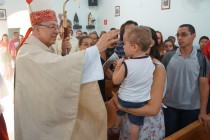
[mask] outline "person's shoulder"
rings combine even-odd
[[[177,50],[172,50],[168,52],[163,56],[167,56],[168,54],[168,56],[173,55],[175,54]]]
[[[202,51],[203,50],[197,49],[195,50],[197,50],[197,54],[204,56],[205,56]]]
[[[162,63],[165,59],[167,61],[171,59],[174,54],[177,53],[177,50],[172,50],[170,51],[165,54],[164,55],[162,59]]]
[[[70,40],[78,41],[78,39],[76,37],[72,36],[71,35]]]
[[[153,60],[154,66],[155,64],[154,74],[166,74],[166,70],[163,64],[159,61],[155,62]]]
[[[163,66],[163,65],[158,59],[154,58],[153,57],[152,61],[155,66]]]
[[[10,44],[15,42],[14,41],[13,39],[9,41]]]

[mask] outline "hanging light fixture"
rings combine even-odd
[[[1,6],[5,4],[5,0],[0,0],[0,6]]]

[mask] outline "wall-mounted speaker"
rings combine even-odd
[[[98,6],[98,4],[97,0],[88,0],[88,6]]]

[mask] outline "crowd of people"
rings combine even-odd
[[[210,126],[210,116],[206,115],[210,112],[209,86],[210,82],[209,66],[210,56],[210,42],[208,36],[202,36],[199,41],[200,48],[196,50],[193,46],[193,42],[196,37],[196,31],[192,24],[183,24],[178,27],[176,37],[170,36],[164,40],[161,31],[156,31],[150,27],[145,26],[141,26],[135,21],[129,20],[122,24],[120,30],[113,28],[108,31],[102,31],[100,35],[95,31],[88,33],[77,29],[75,37],[72,28],[72,22],[67,19],[67,32],[68,36],[65,39],[62,30],[63,20],[58,23],[55,13],[52,9],[47,12],[43,9],[43,14],[50,14],[46,19],[38,21],[33,15],[37,12],[32,10],[31,17],[32,33],[24,38],[14,31],[13,38],[10,42],[7,34],[4,34],[0,43],[0,54],[1,70],[0,81],[11,80],[14,74],[14,63],[15,65],[15,136],[16,140],[39,139],[107,139],[107,116],[105,104],[108,104],[112,109],[116,111],[117,117],[116,121],[112,127],[108,130],[109,134],[119,134],[119,139],[129,139],[133,140],[152,139],[162,139],[172,134],[193,122],[197,120],[203,123],[206,131]],[[112,80],[114,84],[119,86],[118,92],[114,93],[111,99],[106,96],[106,89],[105,80]],[[4,140],[8,140],[7,132],[2,110],[1,110],[0,122],[0,139]],[[112,63],[106,62],[113,54],[117,54],[119,58],[116,62]],[[178,46],[174,45],[177,38]],[[36,16],[43,16],[41,13]]]

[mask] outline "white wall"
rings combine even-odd
[[[0,20],[0,41],[2,39],[2,35],[6,33],[7,35],[8,33],[8,31],[7,20]],[[1,6],[0,5],[0,9],[6,9],[5,5]],[[7,14],[7,13],[6,12],[6,14]]]
[[[77,12],[80,22],[79,22],[82,27],[82,31],[90,32],[94,30],[87,30],[86,26],[88,22],[88,15],[90,11],[96,20],[96,30],[99,34],[103,30],[109,31],[112,27],[120,28],[121,24],[128,20],[132,20],[136,21],[140,25],[146,25],[151,27],[162,32],[165,38],[171,35],[175,35],[177,30],[178,26],[185,23],[191,23],[195,28],[197,33],[197,37],[195,41],[194,40],[194,45],[197,45],[199,38],[203,35],[210,37],[210,27],[208,23],[210,23],[210,17],[209,19],[210,11],[210,0],[171,0],[171,5],[169,10],[161,10],[161,0],[98,0],[98,6],[88,6],[88,0],[80,0],[80,9],[77,5],[74,0],[70,0],[66,5],[67,12],[67,16],[72,22],[75,12]],[[0,9],[6,9],[8,18],[7,22],[5,21],[0,21],[0,36],[7,31],[6,27],[11,28],[15,26],[17,28],[21,28],[21,32],[24,32],[28,29],[29,19],[26,13],[27,8],[25,0],[7,0],[3,8],[0,5]],[[57,13],[61,13],[64,11],[62,9],[64,0],[53,0],[54,4],[54,8]],[[115,6],[120,6],[120,16],[115,17]],[[104,25],[104,20],[108,20],[108,25]],[[18,20],[11,18],[15,14]],[[23,12],[20,17],[20,11],[24,11]],[[23,17],[25,20],[21,21]],[[22,33],[20,34],[26,34]]]
[[[97,18],[98,16],[99,6],[88,6],[88,0],[79,0],[80,5],[80,9],[79,7],[75,1],[76,0],[70,0],[66,5],[67,14],[67,18],[71,20],[73,25],[73,21],[75,13],[77,13],[79,20],[79,24],[82,25],[82,29],[80,30],[84,31],[88,32],[88,33],[96,30],[97,32],[98,30],[98,22]],[[95,23],[95,29],[90,29],[92,30],[86,29],[86,25],[88,25],[88,15],[90,11],[92,15],[97,21]],[[64,0],[61,3],[61,0],[53,0],[54,4],[54,8],[57,14],[61,13],[62,15],[63,11],[63,6]],[[74,32],[76,32],[75,30]]]
[[[31,26],[29,17],[29,13],[28,10],[21,10],[23,11],[19,11],[12,14],[8,17],[7,22],[8,28],[20,28],[20,33],[21,35],[25,35],[25,34],[30,26]]]
[[[8,33],[8,28],[20,28],[20,34],[26,35],[25,34],[27,30],[30,26],[30,20],[28,15],[27,6],[25,0],[6,0],[6,3],[2,6],[0,6],[0,9],[6,9],[7,13],[7,20],[3,21],[0,20],[0,35],[1,37],[4,33]],[[88,24],[88,16],[89,12],[91,12],[93,17],[97,19],[98,13],[97,15],[98,7],[99,6],[88,6],[88,0],[79,0],[80,2],[80,9],[75,1],[76,0],[70,0],[66,5],[67,14],[67,18],[69,18],[72,22],[74,17],[75,12],[77,12],[80,22],[79,22],[82,27],[81,31],[87,31],[88,33],[92,31],[98,31],[98,25],[96,21],[95,24],[95,29],[89,30],[86,29],[86,25]],[[65,0],[51,0],[55,3],[54,4],[53,6],[57,14],[58,16],[58,14],[63,12],[63,4]]]
[[[205,35],[210,37],[210,25],[209,27],[210,20],[209,15],[210,17],[210,0],[171,0],[171,5],[169,10],[161,10],[161,0],[99,0],[99,10],[100,8],[98,19],[99,21],[103,21],[104,19],[108,19],[108,25],[103,25],[103,22],[99,22],[98,26],[100,30],[108,30],[112,27],[120,28],[121,24],[128,20],[132,20],[136,21],[140,25],[146,25],[151,27],[162,32],[165,40],[169,35],[175,35],[178,28],[180,24],[188,23],[192,24],[195,28],[197,33],[197,37],[195,41],[194,40],[194,45],[198,45],[198,41],[201,36]],[[114,12],[115,6],[120,6],[120,16],[116,18]]]
[[[25,35],[26,30],[27,30],[30,25],[29,16],[27,14],[29,13],[25,10],[27,10],[27,6],[26,5],[25,0],[4,0],[7,2],[2,6],[0,6],[0,9],[6,9],[7,18],[8,19],[4,21],[0,20],[0,37],[5,33],[9,34],[8,33],[8,28],[21,28],[20,31],[21,34]]]
[[[2,39],[2,35],[6,33],[7,34],[8,34],[8,30],[7,23],[6,21],[0,21],[0,41]]]

